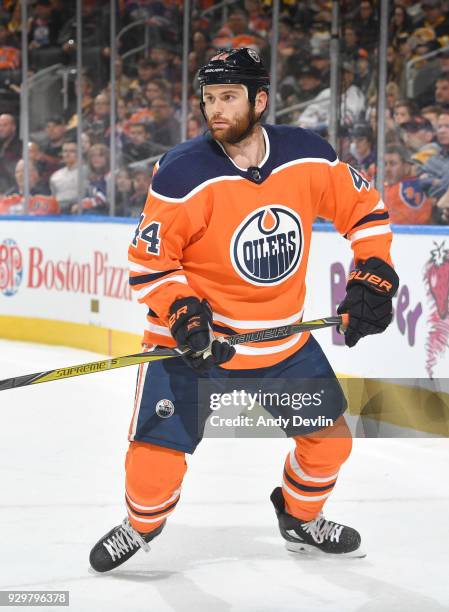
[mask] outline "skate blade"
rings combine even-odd
[[[307,544],[298,542],[291,542],[287,541],[285,545],[287,550],[290,552],[304,554],[304,555],[320,557],[333,558],[361,558],[366,557],[366,553],[360,548],[350,552],[344,553],[327,553],[323,551],[312,545]]]

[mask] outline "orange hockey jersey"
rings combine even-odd
[[[175,346],[167,326],[168,310],[176,299],[191,295],[207,299],[214,313],[214,329],[218,336],[290,324],[301,320],[306,289],[305,280],[313,223],[318,216],[333,222],[337,230],[351,242],[356,260],[376,256],[390,262],[389,249],[392,238],[387,210],[377,191],[353,168],[339,161],[331,145],[312,132],[300,128],[267,125],[262,128],[267,152],[259,167],[246,170],[238,167],[219,144],[207,134],[177,146],[162,157],[156,170],[146,203],[129,250],[130,283],[139,301],[149,307],[144,340],[146,344]],[[269,366],[288,357],[306,342],[308,335],[303,333],[286,339],[236,346],[236,356],[223,367],[244,369]]]
[[[30,195],[28,209],[26,212],[24,199],[23,195],[16,193],[0,199],[0,215],[22,215],[27,212],[31,215],[41,216],[48,215],[56,215],[61,214],[57,200],[53,196],[41,195]]]
[[[427,197],[422,188],[419,177],[408,177],[397,183],[385,185],[384,192],[385,202],[388,208],[391,222],[395,224],[430,224],[432,215],[432,203],[429,197]]]

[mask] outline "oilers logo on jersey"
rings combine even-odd
[[[175,410],[174,404],[170,400],[166,399],[161,399],[156,403],[155,411],[158,416],[162,418],[169,418],[174,414]]]
[[[300,217],[298,213],[282,205],[270,205],[259,208],[251,213],[243,220],[234,233],[231,242],[230,253],[233,266],[241,278],[254,285],[277,285],[296,272],[300,263],[303,250],[303,231]]]

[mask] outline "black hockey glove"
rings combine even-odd
[[[235,349],[229,343],[223,340],[214,339],[211,327],[212,323],[212,311],[206,299],[201,301],[195,297],[177,299],[170,307],[169,316],[169,324],[170,330],[179,348],[183,350],[188,349],[188,353],[183,356],[188,365],[198,373],[204,373],[215,365],[219,365],[228,361],[235,355]]]
[[[350,274],[346,288],[346,296],[337,309],[337,314],[348,313],[349,317],[349,323],[345,335],[345,344],[349,347],[355,346],[361,337],[383,332],[392,321],[392,300],[399,286],[399,277],[391,266],[377,257],[371,257],[364,262],[362,260]]]

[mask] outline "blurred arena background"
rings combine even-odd
[[[46,214],[139,216],[150,184],[153,164],[168,148],[205,131],[199,108],[197,70],[220,48],[251,46],[260,53],[271,73],[272,85],[268,121],[309,127],[331,141],[341,158],[363,172],[383,192],[395,224],[447,224],[449,220],[449,21],[447,0],[339,0],[243,0],[164,0],[32,0],[3,0],[1,6],[0,37],[0,214]]]

